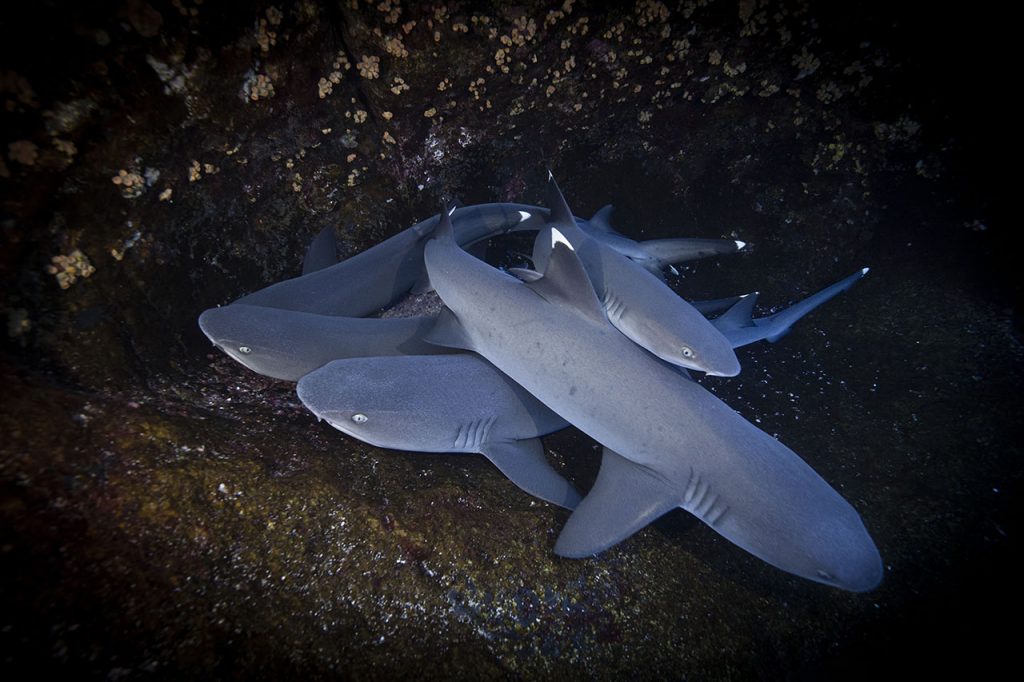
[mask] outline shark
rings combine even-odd
[[[610,323],[582,261],[560,230],[571,229],[567,219],[555,217],[550,256],[540,277],[527,282],[497,270],[465,253],[453,239],[450,221],[442,211],[436,235],[425,247],[424,256],[431,283],[447,307],[426,339],[437,344],[476,352],[557,414],[606,447],[597,482],[570,517],[554,548],[558,555],[580,559],[602,551],[673,508],[682,507],[736,545],[776,567],[814,581],[852,591],[869,591],[882,580],[881,556],[856,510],[793,451],[753,425],[694,381],[628,339]]]
[[[734,376],[740,372],[739,362],[729,341],[695,308],[644,267],[600,240],[594,239],[580,229],[553,177],[549,172],[548,187],[549,220],[559,225],[560,232],[580,259],[611,324],[631,340],[668,363],[717,376]],[[533,261],[536,268],[545,268],[552,246],[550,227],[538,233],[533,252]],[[537,280],[540,276],[537,271],[517,269],[512,272],[524,280]]]
[[[341,432],[378,447],[421,452],[455,452],[480,453],[490,460],[509,480],[530,495],[572,510],[581,498],[572,485],[549,465],[539,437],[566,427],[566,422],[480,357],[465,353],[452,355],[359,358],[335,360],[299,379],[297,386],[298,397],[313,414]]]

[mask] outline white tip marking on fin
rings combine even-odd
[[[530,213],[525,211],[518,211],[520,218],[520,222],[527,220],[532,217]]]
[[[734,240],[735,245],[737,250],[741,250],[746,247],[746,242],[739,240]]]
[[[680,274],[678,270],[676,269],[674,265],[670,264],[669,265],[668,267],[671,274],[678,276]]]
[[[574,250],[571,244],[560,231],[556,228],[552,228],[552,249],[558,243],[562,243],[571,250]]]
[[[870,270],[870,267],[863,267],[861,271],[862,275],[866,275]]]
[[[751,295],[752,294],[748,293],[747,294],[743,294],[738,297],[741,299],[745,298]],[[755,293],[757,292],[753,292],[751,293]]]
[[[452,206],[448,211],[448,213],[449,217],[453,215],[456,210],[457,207],[456,206]]]
[[[548,180],[550,181],[554,179],[552,171],[549,168],[548,170]]]

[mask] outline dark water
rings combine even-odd
[[[1,651],[7,668],[89,677],[484,677],[835,678],[995,669],[1009,654],[1012,631],[998,625],[1017,611],[1020,517],[1020,286],[994,156],[1005,148],[994,98],[1003,91],[1001,22],[963,7],[944,15],[884,7],[711,3],[707,6],[643,4],[614,11],[578,2],[565,17],[547,14],[556,7],[404,6],[395,24],[374,4],[267,7],[111,2],[84,9],[58,3],[6,12],[0,21],[2,304],[8,324],[0,365],[4,386],[0,415]],[[745,252],[688,266],[671,285],[695,300],[759,290],[763,312],[787,305],[865,265],[870,276],[802,322],[778,344],[743,348],[739,378],[703,380],[720,398],[801,455],[858,509],[886,561],[886,580],[871,594],[850,595],[789,576],[747,555],[680,510],[595,560],[567,561],[550,552],[567,513],[523,496],[482,458],[378,451],[314,423],[286,384],[253,375],[211,349],[194,322],[200,311],[297,272],[305,243],[326,224],[337,225],[343,255],[352,255],[435,211],[442,194],[466,201],[538,201],[549,166],[579,215],[614,202],[618,227],[637,239],[685,235],[744,239]],[[549,457],[582,489],[597,475],[595,443],[571,429],[546,439]],[[61,289],[48,264],[63,272],[79,248],[95,271]],[[353,67],[320,99],[340,50]],[[381,58],[378,79],[354,74],[364,54]],[[384,37],[401,37],[408,56],[388,53]],[[508,47],[507,75],[494,55]]]

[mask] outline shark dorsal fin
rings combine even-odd
[[[610,203],[600,209],[588,220],[589,226],[600,232],[610,234],[620,234],[611,226],[610,217],[613,211],[613,207]]]
[[[752,312],[758,297],[758,291],[744,296],[743,296],[724,313],[714,321],[717,329],[739,329],[754,326],[752,318]]]
[[[601,467],[592,489],[578,505],[563,528],[553,549],[557,555],[573,558],[581,558],[594,555],[629,537],[682,502],[682,493],[653,471],[606,448],[603,452]]]
[[[546,197],[546,202],[550,211],[549,223],[554,224],[575,224],[575,220],[571,211],[554,178],[553,174],[549,171],[548,183]]]
[[[524,285],[551,303],[568,305],[589,317],[599,320],[606,320],[604,309],[596,293],[583,265],[575,251],[558,229],[552,229],[552,248],[542,277]]]
[[[303,264],[302,274],[305,275],[331,266],[338,263],[336,241],[333,228],[329,226],[319,232],[311,242],[306,252]]]
[[[451,214],[455,210],[454,206],[449,209],[446,205],[440,213],[438,222],[432,234],[432,237],[443,241],[448,240],[454,241],[454,229],[451,220]]]

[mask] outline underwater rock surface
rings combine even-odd
[[[1022,294],[988,156],[1001,143],[983,115],[1002,87],[988,50],[1005,45],[980,16],[921,17],[912,11],[793,3],[640,1],[609,12],[602,3],[447,4],[348,1],[289,5],[137,1],[82,7],[68,2],[21,6],[0,17],[0,304],[7,322],[0,360],[0,567],[0,653],[7,668],[101,677],[477,677],[842,678],[899,666],[920,672],[998,666],[1009,635],[993,623],[1022,604],[1014,560],[1019,553],[1021,460],[1017,390],[1024,378],[1017,303]],[[442,195],[466,201],[538,201],[549,166],[584,216],[612,201],[616,225],[630,237],[727,237],[749,242],[743,255],[691,264],[672,285],[687,298],[713,298],[759,290],[762,304],[783,306],[866,264],[873,272],[856,289],[807,318],[781,342],[741,350],[742,375],[703,383],[746,417],[793,448],[858,509],[884,557],[887,577],[878,591],[854,596],[799,580],[748,556],[679,510],[595,560],[562,560],[550,551],[568,512],[528,499],[481,457],[385,452],[340,436],[304,412],[291,385],[256,377],[209,347],[195,323],[198,312],[299,272],[304,245],[327,224],[335,227],[345,258],[435,212]],[[545,440],[554,465],[584,491],[596,476],[599,452],[572,429]]]

